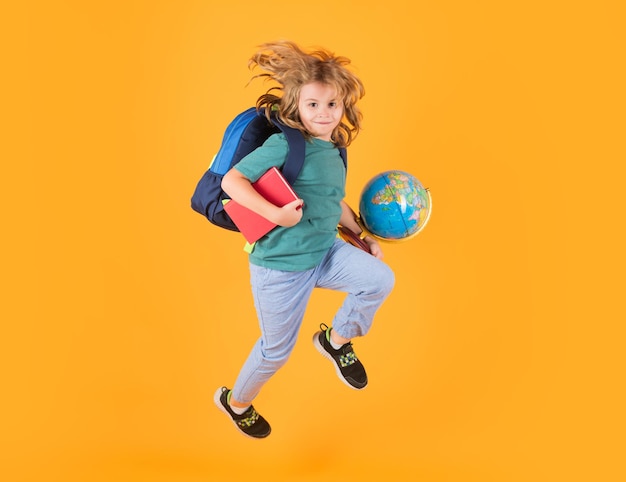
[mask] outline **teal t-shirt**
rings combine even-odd
[[[346,170],[338,150],[333,143],[314,138],[306,143],[304,165],[293,187],[298,196],[304,200],[303,217],[297,225],[287,228],[279,226],[258,241],[250,255],[250,262],[259,266],[286,271],[304,271],[317,266],[333,243],[337,234],[337,227],[341,214],[340,202],[345,196]],[[235,168],[252,182],[256,181],[260,176],[273,166],[282,168],[288,151],[288,143],[283,133],[270,136],[265,143],[240,161]]]

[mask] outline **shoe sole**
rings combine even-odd
[[[349,383],[343,376],[340,369],[335,360],[324,348],[319,341],[319,336],[323,332],[319,331],[314,334],[313,339],[313,343],[315,347],[318,352],[332,363],[335,369],[337,375],[340,380],[347,386],[352,389],[357,391],[362,390],[368,386],[366,385],[360,388],[354,386]]]
[[[229,419],[234,425],[239,433],[248,438],[253,439],[262,439],[266,437],[271,434],[271,429],[267,434],[261,437],[256,437],[248,434],[241,430],[241,429],[235,420],[231,416],[229,412],[226,409],[221,402],[222,389],[220,386],[215,393],[213,399],[215,404],[219,410],[226,414]]]

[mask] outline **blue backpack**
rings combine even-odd
[[[286,180],[292,185],[299,174],[304,162],[305,148],[305,139],[299,130],[283,125],[273,117],[271,124],[263,113],[252,107],[238,115],[227,127],[219,150],[208,169],[200,179],[191,198],[191,208],[205,217],[212,223],[228,230],[239,231],[223,208],[223,201],[228,200],[228,195],[221,189],[221,182],[224,175],[237,163],[244,157],[263,144],[272,134],[282,132],[286,137],[289,147],[287,157],[281,171]],[[347,165],[347,154],[345,149],[341,148],[340,153],[345,165]]]

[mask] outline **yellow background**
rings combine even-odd
[[[624,237],[623,230],[624,94],[624,20],[615,1],[327,1],[26,1],[2,7],[3,83],[1,207],[2,211],[2,420],[0,448],[3,481],[345,481],[362,480],[487,481],[624,480]],[[225,124],[264,91],[263,83],[248,83],[247,60],[260,42],[289,38],[305,46],[322,45],[351,58],[368,91],[362,103],[365,128],[350,150],[348,201],[355,207],[363,184],[377,172],[394,168],[410,171],[432,190],[434,209],[429,225],[415,240],[383,247],[397,278],[396,290],[380,311],[370,335],[356,343],[370,375],[370,385],[363,393],[346,390],[310,343],[311,332],[330,320],[342,297],[334,293],[315,292],[293,357],[254,403],[272,424],[273,434],[264,442],[242,438],[211,402],[216,387],[232,383],[258,332],[249,292],[247,266],[240,236],[212,226],[188,207],[193,187],[219,145]]]

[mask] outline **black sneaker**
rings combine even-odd
[[[313,337],[313,342],[317,350],[334,364],[338,376],[348,387],[356,389],[363,389],[368,383],[367,376],[364,368],[354,352],[351,341],[345,344],[336,351],[330,343],[330,333],[332,329],[324,324],[320,324],[321,331],[316,332]]]
[[[216,392],[214,396],[214,402],[220,410],[229,416],[237,428],[245,435],[252,438],[263,438],[268,436],[271,432],[271,428],[268,422],[251,406],[243,414],[239,415],[232,411],[229,404],[231,390],[226,387],[220,387]]]

